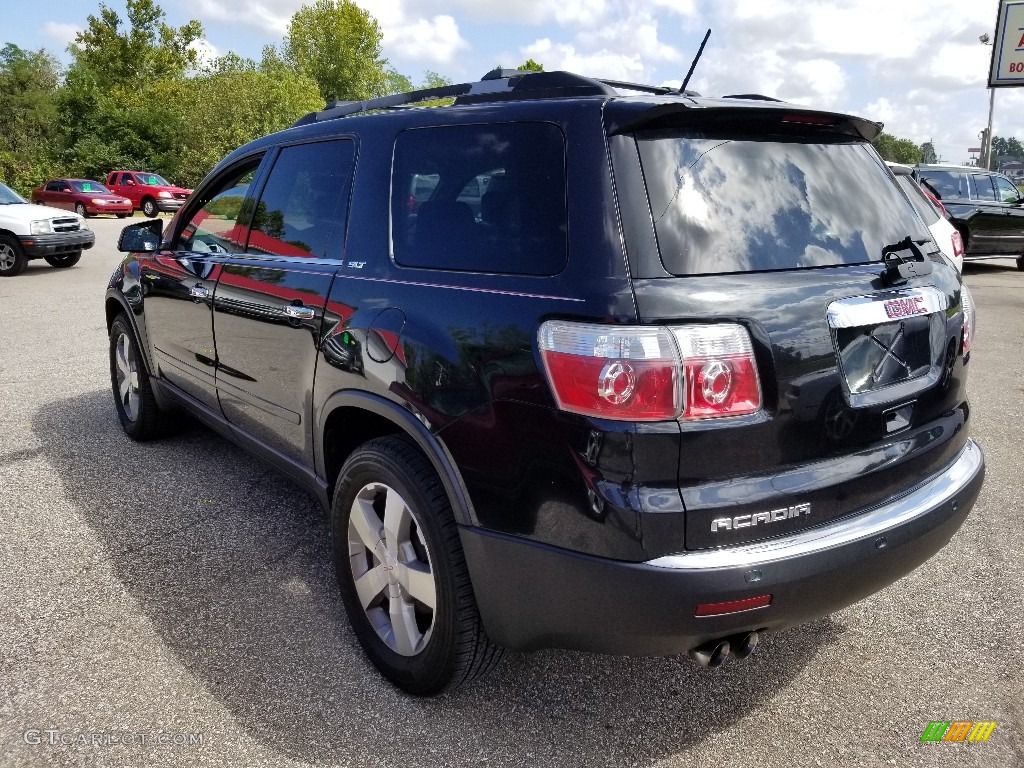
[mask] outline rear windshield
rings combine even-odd
[[[966,196],[966,188],[961,195],[961,174],[957,172],[926,170],[921,172],[922,182],[940,199],[954,199]]]
[[[638,145],[664,268],[676,275],[714,274],[856,264],[879,261],[884,248],[910,237],[926,242],[931,237],[875,152],[864,142],[809,143],[805,141],[718,137],[665,131],[638,135]]]

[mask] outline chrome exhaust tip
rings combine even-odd
[[[735,635],[729,638],[730,652],[737,660],[745,659],[754,653],[757,647],[759,640],[759,635],[757,631],[752,631],[748,633]]]
[[[730,654],[730,642],[726,639],[720,639],[718,640],[710,641],[690,650],[688,653],[691,659],[701,666],[709,668],[716,668],[722,665],[726,660]]]

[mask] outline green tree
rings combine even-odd
[[[86,29],[78,33],[69,50],[74,58],[74,66],[88,71],[99,89],[108,90],[116,87],[142,88],[162,79],[180,77],[198,65],[197,53],[190,45],[203,37],[203,26],[198,20],[192,20],[177,29],[164,23],[165,13],[153,0],[127,0],[127,26],[122,30],[122,20],[114,10],[101,3],[99,16],[89,15]]]
[[[884,160],[897,163],[912,164],[921,162],[923,149],[908,139],[901,139],[887,133],[883,132],[874,140],[873,145]]]
[[[934,146],[933,141],[929,140],[921,145],[921,152],[922,154],[920,162],[926,164],[933,164],[939,161]]]
[[[322,99],[360,100],[384,94],[389,89],[388,62],[381,55],[381,34],[378,23],[373,16],[350,0],[316,0],[315,4],[303,6],[291,17],[283,47],[283,56],[300,72],[310,77],[318,85]]]
[[[545,70],[541,63],[537,62],[531,58],[528,58],[525,62],[519,65],[516,69],[541,72]]]
[[[58,63],[45,50],[27,51],[9,42],[0,51],[0,93],[4,102],[0,112],[0,178],[23,194],[55,172],[58,143],[55,139],[58,116],[56,98],[60,77]]]

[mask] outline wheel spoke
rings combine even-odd
[[[122,403],[123,404],[127,405],[130,392],[130,384],[128,378],[124,378],[119,383],[119,392]]]
[[[350,515],[350,529],[354,529],[361,543],[369,550],[373,552],[382,535],[381,523],[372,506],[372,499],[357,497],[353,505]]]
[[[138,412],[139,398],[137,392],[131,392],[129,395],[126,410],[130,419],[134,421]]]
[[[409,534],[410,513],[404,499],[392,489],[388,489],[385,505],[384,524],[384,533],[387,550],[390,555],[397,560],[399,548],[404,542],[408,540]]]
[[[399,563],[396,567],[398,582],[409,596],[433,610],[436,606],[436,590],[433,577],[428,565],[419,561],[407,563]]]
[[[354,581],[354,583],[362,606],[365,610],[375,603],[385,590],[388,584],[385,570],[383,565],[379,563]]]
[[[396,651],[401,654],[407,656],[413,655],[423,636],[420,632],[416,622],[415,610],[412,604],[399,598],[391,598],[389,608],[389,614]]]

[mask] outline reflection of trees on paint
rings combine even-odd
[[[283,282],[287,275],[283,270],[277,269],[271,269],[259,266],[251,266],[231,265],[231,272],[240,275],[267,283],[274,284],[279,284]]]
[[[264,201],[260,201],[256,206],[255,213],[251,213],[253,202],[249,198],[243,206],[239,220],[244,222],[252,215],[252,229],[258,230],[270,237],[280,240],[284,234],[284,222],[283,211],[276,209],[268,212]]]

